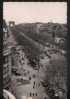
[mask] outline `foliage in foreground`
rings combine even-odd
[[[62,96],[63,98],[62,99],[66,99],[67,85],[66,87],[67,73],[67,67],[66,60],[64,56],[59,55],[56,57],[54,56],[50,61],[50,63],[47,67],[46,65],[46,70],[45,74],[46,74],[44,81],[42,83],[45,88],[46,92],[50,97],[50,98],[54,98],[53,97],[55,93],[59,94],[60,90],[61,91],[63,95]],[[60,97],[60,95],[58,96]],[[58,98],[60,99],[62,98]]]

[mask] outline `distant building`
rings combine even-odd
[[[37,24],[36,22],[36,33],[39,34],[40,32],[40,30],[42,23],[38,22]]]
[[[10,88],[11,80],[11,51],[8,47],[8,39],[9,37],[7,27],[5,20],[3,22],[3,88],[5,89],[9,89]]]
[[[9,21],[9,27],[11,27],[15,26],[15,21]]]

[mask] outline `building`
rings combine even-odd
[[[15,21],[9,21],[9,27],[11,27],[15,26]]]
[[[8,40],[9,36],[7,26],[5,20],[3,22],[3,88],[9,90],[11,83],[11,51],[9,47],[8,49]]]

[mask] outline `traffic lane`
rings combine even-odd
[[[18,87],[15,89],[17,89],[17,93],[18,97],[25,96],[29,97],[29,96],[33,96],[33,94],[38,96],[35,97],[40,97],[40,99],[41,99],[42,95],[43,97],[43,93],[44,91],[42,86],[41,86],[38,88],[39,81],[38,80],[36,81],[37,80],[31,80],[31,83],[29,84],[16,86]],[[36,82],[35,88],[33,88],[34,81]],[[30,94],[31,92],[31,95]]]
[[[41,95],[43,94],[41,93],[43,88],[43,87],[40,86],[39,88],[39,85],[40,81],[39,80],[37,72],[36,73],[37,77],[36,75],[36,78],[33,78],[33,70],[31,73],[32,75],[27,75],[31,77],[32,77],[31,82],[30,84],[22,84],[18,82],[16,82],[17,86],[16,88],[17,92],[17,95],[18,97],[24,95],[29,95],[31,93],[35,93],[36,95],[36,92],[39,96],[43,97]],[[14,78],[16,79],[16,75]],[[34,82],[35,82],[35,86],[34,86]],[[34,87],[33,89],[33,85]],[[34,72],[35,72],[35,71],[34,70]],[[24,77],[23,76],[23,78],[24,78]],[[29,89],[29,90],[28,91],[28,89]]]

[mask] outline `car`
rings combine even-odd
[[[45,44],[47,45],[45,46],[50,47],[50,44],[48,43]]]
[[[12,73],[18,76],[22,75],[21,74],[20,70],[19,72],[18,69],[15,67],[12,68]]]
[[[34,67],[34,70],[38,70],[38,68],[36,67]]]
[[[29,84],[30,82],[29,78],[21,76],[17,76],[16,79],[17,81],[22,83],[23,84]]]
[[[16,67],[12,67],[12,72],[16,72],[17,70],[17,68]]]
[[[33,74],[33,78],[36,78],[36,76],[37,75]]]

